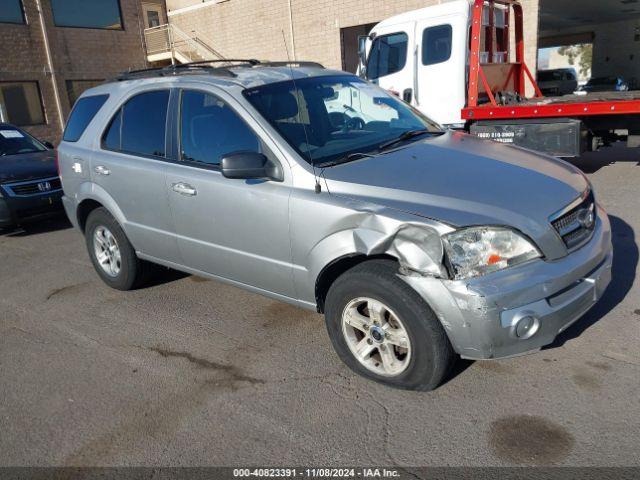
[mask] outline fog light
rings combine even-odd
[[[518,338],[523,339],[527,339],[531,337],[538,331],[539,327],[539,321],[536,317],[530,316],[525,316],[518,321],[515,328],[515,333]]]

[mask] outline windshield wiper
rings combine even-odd
[[[353,161],[364,158],[372,158],[376,156],[376,155],[360,152],[354,152],[334,160],[320,163],[315,165],[322,168],[327,167],[335,166],[335,165],[347,163]]]
[[[424,134],[437,134],[428,129],[417,129],[415,130],[409,130],[404,132],[398,137],[382,144],[378,148],[379,151],[383,151],[396,144]]]

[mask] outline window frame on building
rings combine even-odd
[[[120,32],[125,31],[125,24],[122,7],[121,0],[111,0],[117,4],[120,23],[120,28],[113,28],[94,26],[78,25],[60,24],[56,18],[55,9],[54,5],[56,1],[67,1],[65,0],[50,0],[50,6],[54,25],[58,28],[75,28],[79,29],[102,30]]]
[[[23,0],[15,0],[17,3],[19,7],[21,15],[21,21],[9,21],[1,20],[0,18],[0,24],[21,25],[26,25],[27,23]]]
[[[40,108],[41,121],[32,123],[17,123],[9,117],[9,112],[5,110],[7,117],[4,123],[9,123],[15,125],[19,127],[27,127],[36,126],[47,125],[48,123],[45,107],[42,94],[40,87],[39,81],[35,80],[2,80],[0,83],[0,88],[6,84],[24,84],[35,85],[36,92],[38,96],[38,104]],[[1,118],[0,122],[2,122]]]

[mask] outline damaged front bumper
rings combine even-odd
[[[464,358],[477,359],[487,359],[507,357],[535,351],[553,342],[557,335],[585,314],[601,297],[611,280],[612,253],[610,221],[600,208],[593,237],[585,246],[556,261],[534,260],[522,265],[474,279],[455,281],[413,276],[405,278],[428,302],[436,313],[445,328],[455,350]]]

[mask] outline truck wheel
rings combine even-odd
[[[101,207],[96,209],[91,212],[86,222],[85,237],[88,252],[95,269],[103,281],[112,288],[120,290],[130,290],[143,284],[147,265],[136,256],[135,251],[120,226],[115,219],[106,209]]]
[[[455,354],[444,330],[436,316],[419,294],[397,276],[398,264],[390,260],[374,260],[362,263],[344,273],[330,287],[325,304],[325,316],[328,332],[337,354],[352,370],[370,379],[398,388],[416,390],[432,390],[441,384],[455,362]]]

